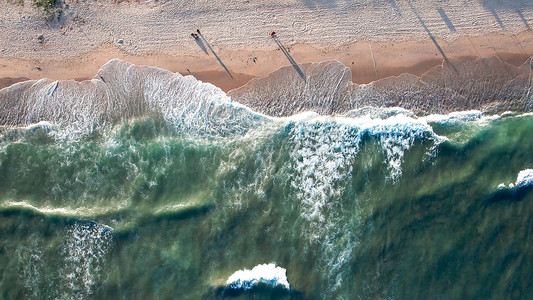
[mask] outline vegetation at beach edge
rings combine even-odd
[[[33,5],[46,11],[48,11],[55,7],[57,3],[57,0],[33,0]]]

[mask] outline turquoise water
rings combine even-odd
[[[329,117],[308,114],[282,119],[259,117],[250,126],[225,124],[223,130],[206,130],[203,123],[194,130],[156,115],[123,120],[83,135],[69,126],[44,123],[23,127],[4,127],[0,141],[0,298],[9,299],[213,299],[222,297],[248,299],[532,299],[533,255],[531,230],[533,206],[533,181],[516,182],[519,172],[533,168],[533,115],[485,116],[477,112],[418,118],[402,110],[384,110],[383,116]],[[234,272],[270,263],[285,269],[290,290],[267,281],[248,290],[229,288],[227,280]]]

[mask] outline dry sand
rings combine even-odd
[[[103,64],[113,58],[121,58],[136,64],[152,65],[184,74],[192,74],[200,80],[213,83],[226,91],[241,86],[253,77],[263,77],[283,66],[290,65],[289,61],[268,33],[276,29],[280,41],[297,63],[312,62],[336,59],[352,69],[354,83],[363,83],[406,72],[419,75],[448,58],[497,56],[507,62],[518,65],[524,62],[533,52],[533,1],[480,0],[476,1],[455,0],[441,1],[436,0],[404,1],[397,0],[365,1],[280,0],[256,1],[250,0],[228,1],[148,1],[115,3],[111,1],[63,1],[53,20],[46,20],[42,12],[32,6],[30,0],[25,0],[23,6],[0,0],[0,79],[0,88],[26,78],[77,79],[92,78]],[[204,38],[198,43],[189,35],[197,29],[201,29]],[[38,43],[37,37],[42,34],[44,43]],[[226,66],[233,78],[224,70],[221,62]],[[220,60],[209,50],[210,45]]]

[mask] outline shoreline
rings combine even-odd
[[[79,56],[57,59],[0,58],[0,89],[20,81],[47,78],[54,80],[64,80],[73,79],[79,81],[93,78],[101,67],[111,59],[118,58],[139,65],[154,66],[185,75],[192,75],[199,80],[213,84],[226,92],[241,87],[254,78],[263,77],[285,66],[291,65],[288,59],[279,49],[269,51],[252,49],[246,50],[231,50],[217,47],[213,49],[220,60],[227,68],[233,78],[229,76],[212,52],[206,53],[199,48],[197,52],[185,52],[178,54],[172,54],[157,52],[141,55],[127,53],[113,44],[104,44],[94,50]],[[381,79],[406,73],[419,76],[448,59],[483,58],[495,56],[512,65],[521,66],[533,53],[533,30],[527,30],[516,34],[489,34],[477,36],[463,36],[451,41],[440,39],[411,40],[382,42],[360,41],[339,47],[321,48],[306,44],[284,44],[282,35],[279,39],[290,55],[298,64],[331,60],[338,60],[352,70],[352,82],[359,84],[365,84]]]

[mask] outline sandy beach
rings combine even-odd
[[[447,1],[381,1],[361,2],[280,0],[276,1],[174,1],[108,2],[60,1],[54,15],[47,19],[44,13],[26,0],[23,5],[6,2],[0,9],[0,28],[4,34],[0,41],[0,88],[27,79],[91,79],[100,67],[113,58],[119,58],[140,65],[156,66],[186,75],[191,74],[201,81],[212,83],[226,91],[242,86],[252,78],[261,77],[291,63],[276,42],[268,34],[273,30],[277,31],[278,40],[296,63],[317,62],[336,59],[351,69],[353,83],[368,83],[385,77],[408,73],[419,76],[445,60],[469,57],[496,57],[517,67],[533,54],[533,4],[528,1]],[[197,41],[189,35],[201,28],[202,37]]]

